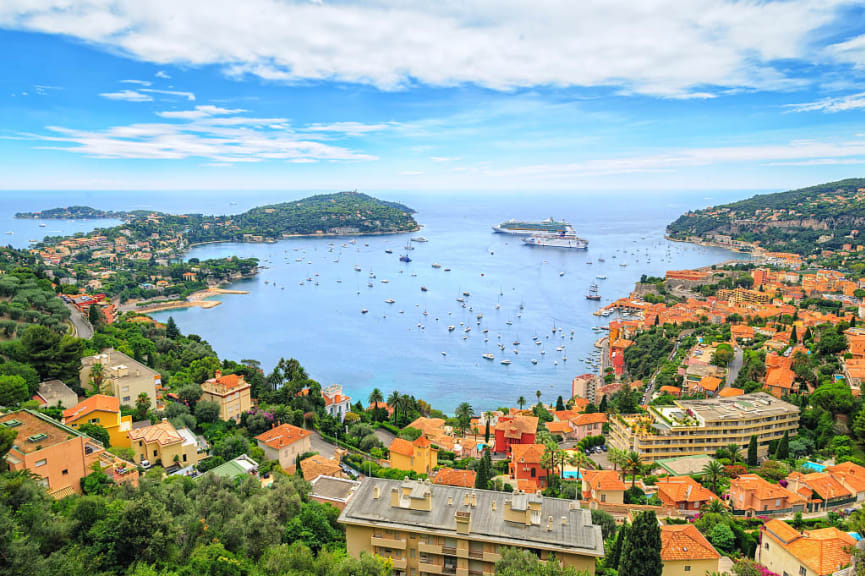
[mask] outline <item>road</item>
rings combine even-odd
[[[68,303],[65,303],[66,307],[70,310],[70,321],[72,322],[75,332],[75,336],[85,339],[90,339],[93,335],[94,332],[89,320],[72,305]]]
[[[655,380],[663,365],[653,374],[646,388],[642,403],[644,405],[648,404],[652,399],[654,392],[655,384]],[[668,362],[674,358],[678,351],[681,344],[682,340],[693,333],[693,330],[683,330],[679,335],[675,343],[673,351],[669,355],[667,359]]]
[[[726,379],[726,384],[728,387],[733,386],[743,365],[743,350],[737,346],[734,350],[734,359],[729,363]]]

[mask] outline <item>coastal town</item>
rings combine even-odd
[[[116,294],[94,293],[143,260],[178,273],[147,277],[147,290],[206,289],[242,270],[171,263],[185,245],[182,237],[156,235],[144,242],[125,225],[110,236],[101,231],[44,244],[27,251],[2,250],[0,291],[11,303],[0,308],[12,324],[2,345],[0,438],[10,476],[0,477],[4,500],[23,490],[20,478],[34,478],[47,515],[51,500],[120,498],[123,490],[145,491],[170,502],[170,487],[183,485],[189,494],[222,491],[265,507],[270,499],[299,498],[303,505],[290,516],[260,516],[261,529],[276,530],[276,543],[315,550],[342,550],[342,563],[363,562],[370,574],[492,574],[521,561],[529,572],[553,565],[564,574],[640,574],[631,562],[659,562],[662,573],[852,575],[861,555],[860,534],[865,534],[865,410],[861,398],[865,353],[865,279],[855,267],[826,268],[829,261],[854,262],[863,249],[852,230],[840,249],[804,254],[772,252],[749,243],[749,257],[691,270],[669,270],[663,278],[642,276],[630,294],[613,301],[596,313],[609,320],[596,344],[602,356],[598,372],[572,375],[569,395],[546,399],[541,389],[501,400],[498,409],[475,410],[469,397],[450,415],[408,392],[374,390],[365,398],[354,398],[350,382],[325,386],[313,380],[296,359],[282,359],[269,373],[255,360],[220,359],[200,337],[184,336],[171,318],[164,324],[147,316],[148,307],[122,307]],[[252,565],[266,558],[250,551],[252,534],[233,541],[231,520],[202,509],[197,512],[221,547],[217,556]],[[64,301],[91,324],[92,336],[77,335],[68,310],[46,306],[49,299]]]

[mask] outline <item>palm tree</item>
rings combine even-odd
[[[635,485],[636,475],[642,471],[645,465],[642,460],[638,452],[632,450],[625,453],[623,462],[622,463],[623,470],[631,473],[632,477],[632,489]]]
[[[527,401],[526,400],[523,396],[520,396],[517,401],[518,404],[520,408],[520,410],[522,410]]]
[[[547,472],[547,483],[549,486],[549,478],[552,474],[552,470],[555,468],[556,460],[556,456],[554,452],[547,447],[542,455],[540,464]]]
[[[369,403],[374,406],[376,406],[380,403],[384,401],[383,395],[380,389],[376,387],[372,391],[369,396]]]
[[[467,402],[463,402],[455,409],[455,415],[457,422],[461,437],[465,435],[465,430],[469,428],[471,421],[471,419],[474,415],[474,408]]]
[[[585,453],[579,450],[575,450],[568,453],[567,462],[568,464],[577,468],[578,495],[581,490],[582,490],[581,485],[582,480],[581,469],[588,467],[589,460]]]
[[[702,471],[704,479],[712,486],[712,492],[717,494],[717,487],[719,482],[723,475],[723,466],[716,460],[712,460],[703,467]]]
[[[620,449],[613,447],[609,447],[607,455],[609,461],[613,466],[614,471],[623,464],[624,458],[624,451]]]
[[[91,366],[90,377],[96,394],[101,394],[101,388],[104,378],[104,370],[103,365],[99,363],[96,363]]]
[[[724,515],[728,513],[728,509],[724,505],[720,499],[713,499],[702,506],[701,511],[706,512]]]
[[[739,461],[744,461],[741,454],[741,447],[736,444],[732,443],[726,447],[726,451],[728,455],[732,465],[735,465]]]
[[[389,396],[387,400],[387,404],[393,409],[394,419],[398,421],[399,410],[403,405],[402,395],[395,389]]]
[[[539,390],[536,391],[536,395],[538,402],[540,402],[540,398],[542,394],[543,393]]]

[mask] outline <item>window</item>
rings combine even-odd
[[[62,475],[68,475],[68,469],[64,469],[63,471],[62,469]]]
[[[183,454],[182,460],[184,461],[182,462],[186,462],[187,460],[187,454]]]
[[[157,457],[158,453],[157,450],[153,450],[153,457]]]
[[[606,495],[604,494],[601,495],[601,500],[599,501],[604,502],[606,501]]]
[[[767,541],[765,544],[765,549],[768,550],[769,548],[769,544]]]
[[[122,398],[122,400],[124,403],[128,403],[131,401],[131,397],[130,396],[126,396]]]
[[[536,477],[536,470],[537,469],[533,468],[531,470],[531,477],[534,478]]]
[[[45,465],[47,464],[47,460],[46,459],[42,459],[37,461],[36,461],[34,466],[36,467],[40,467]]]
[[[684,571],[686,572],[690,572],[691,570],[691,566],[689,565],[685,565],[684,567]]]
[[[807,571],[805,567],[800,566],[799,571],[799,575],[802,576],[807,576]]]
[[[413,559],[416,557],[416,550],[414,549],[410,549],[409,552],[409,557]]]

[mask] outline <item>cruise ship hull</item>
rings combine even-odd
[[[583,250],[588,248],[588,241],[577,237],[572,237],[568,238],[557,236],[551,236],[533,235],[523,239],[524,243],[528,246],[550,248],[572,249]]]

